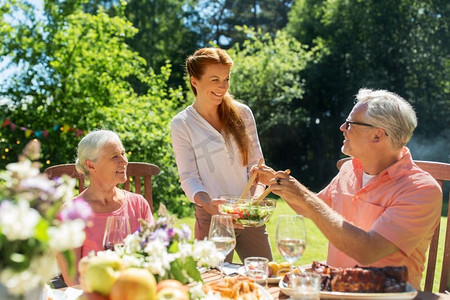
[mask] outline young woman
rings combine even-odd
[[[172,141],[182,188],[191,202],[195,203],[196,210],[195,239],[202,239],[208,236],[211,215],[219,213],[217,204],[212,201],[222,195],[240,195],[244,189],[249,179],[249,172],[252,166],[257,164],[262,155],[253,114],[249,107],[234,100],[228,91],[230,84],[230,70],[233,64],[232,60],[225,50],[214,48],[204,48],[198,50],[186,60],[186,70],[189,76],[191,88],[195,96],[195,101],[173,118],[171,127]],[[262,256],[272,260],[272,254],[266,228],[264,226],[255,228],[235,228],[237,243],[235,249],[242,261],[249,256]],[[259,194],[264,190],[264,186],[253,187],[253,194]],[[227,256],[227,261],[231,262],[233,255],[233,251]]]
[[[102,244],[107,216],[124,216],[128,217],[132,233],[140,227],[139,219],[143,219],[149,222],[154,222],[152,212],[148,203],[143,196],[123,190],[117,187],[117,184],[127,182],[127,176],[126,174],[128,162],[125,154],[125,150],[118,135],[112,131],[104,130],[99,130],[88,133],[81,141],[78,146],[78,157],[76,161],[76,165],[77,171],[89,179],[90,183],[88,188],[75,198],[82,198],[89,203],[93,211],[92,226],[87,226],[85,229],[86,238],[81,248],[75,249],[76,260],[74,265],[77,266],[80,259],[89,254],[90,251],[100,251],[104,250]],[[65,283],[70,286],[78,283],[78,275],[73,282],[68,273],[68,270],[63,259],[58,259],[60,267]]]

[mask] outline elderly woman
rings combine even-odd
[[[143,219],[149,222],[154,221],[151,209],[145,198],[141,195],[129,192],[118,188],[117,184],[127,182],[127,176],[126,174],[128,162],[125,154],[125,150],[118,135],[112,131],[104,130],[99,130],[88,133],[81,141],[78,146],[78,157],[76,160],[76,167],[78,172],[89,178],[90,184],[82,193],[75,198],[83,198],[91,207],[93,211],[92,226],[85,228],[86,238],[81,248],[75,249],[76,258],[75,263],[76,267],[80,259],[93,251],[97,252],[103,250],[102,241],[107,217],[112,216],[124,216],[128,217],[132,233],[140,227],[139,219]],[[67,285],[71,285],[78,284],[78,270],[74,282],[69,276],[67,266],[62,259],[58,259],[61,271],[64,279]]]

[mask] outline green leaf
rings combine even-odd
[[[66,250],[61,253],[64,257],[66,261],[67,265],[69,269],[69,274],[72,278],[73,277],[75,276],[75,265],[74,267],[75,256],[73,250]]]
[[[47,231],[47,230],[49,226],[49,222],[46,220],[42,218],[41,218],[35,228],[35,232],[34,234],[35,238],[43,243],[47,243],[49,241],[49,237]]]
[[[194,257],[188,257],[185,262],[184,267],[185,265],[185,269],[189,277],[198,282],[203,282],[201,275],[198,269],[195,261],[193,258]]]
[[[177,280],[183,283],[184,284],[188,283],[188,278],[186,278],[183,274],[182,269],[183,271],[183,267],[178,259],[175,260],[170,263],[171,267],[171,271],[170,272],[172,276],[172,278]]]

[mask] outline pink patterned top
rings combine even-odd
[[[154,222],[152,212],[148,203],[142,195],[137,194],[125,191],[125,200],[123,206],[113,212],[103,213],[94,213],[91,219],[93,224],[85,229],[86,238],[81,248],[81,257],[88,255],[90,251],[94,250],[95,252],[104,250],[102,246],[103,236],[107,217],[115,215],[118,216],[127,216],[129,219],[131,232],[135,232],[140,226],[139,219],[143,219],[149,222]]]

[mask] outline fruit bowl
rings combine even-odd
[[[238,196],[223,195],[223,196],[218,197],[226,202],[219,206],[219,210],[224,213],[231,214],[239,215],[239,218],[235,219],[235,223],[241,225],[245,227],[259,227],[267,223],[270,219],[276,206],[276,200],[274,199],[266,198],[257,203],[255,199],[248,198],[242,199]]]

